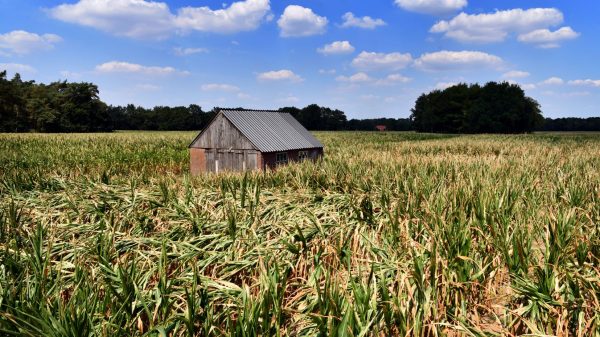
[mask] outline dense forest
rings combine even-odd
[[[600,131],[600,118],[576,118],[542,119],[538,103],[526,96],[517,85],[490,82],[484,86],[461,84],[441,91],[437,90],[419,97],[412,111],[411,118],[348,119],[343,111],[312,104],[303,108],[285,107],[278,110],[290,113],[302,124],[310,130],[375,130],[377,125],[384,125],[389,131],[410,131],[467,133],[490,132],[529,132],[534,130],[555,131]],[[198,105],[146,108],[130,104],[126,106],[110,106],[100,100],[98,86],[92,83],[71,83],[60,81],[47,84],[23,81],[18,73],[10,80],[5,71],[0,73],[0,132],[106,132],[116,130],[198,130],[204,128],[214,115],[218,107],[205,111]]]

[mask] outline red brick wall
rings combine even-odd
[[[198,148],[190,148],[190,171],[192,175],[197,175],[201,173],[206,171],[206,165],[205,150]]]
[[[263,154],[259,152],[257,152],[257,169],[259,170],[263,170],[264,168],[264,161]]]

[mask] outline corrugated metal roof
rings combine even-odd
[[[227,119],[255,145],[260,152],[272,152],[303,149],[314,148],[323,148],[322,144],[292,116],[288,113],[281,113],[276,111],[254,110],[230,110],[222,109],[221,111]]]

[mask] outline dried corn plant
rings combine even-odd
[[[323,161],[289,165],[274,172],[231,173],[189,177],[186,145],[194,134],[181,132],[133,132],[129,133],[75,135],[0,135],[0,334],[20,336],[476,336],[600,336],[600,135],[590,134],[485,136],[450,136],[407,133],[316,133],[327,149]]]

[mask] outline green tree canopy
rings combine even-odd
[[[441,90],[435,90],[418,98],[412,110],[411,119],[416,130],[422,132],[460,133],[522,133],[534,131],[543,121],[539,103],[530,97],[525,96],[524,92],[517,84],[488,82],[485,86],[460,84]]]

